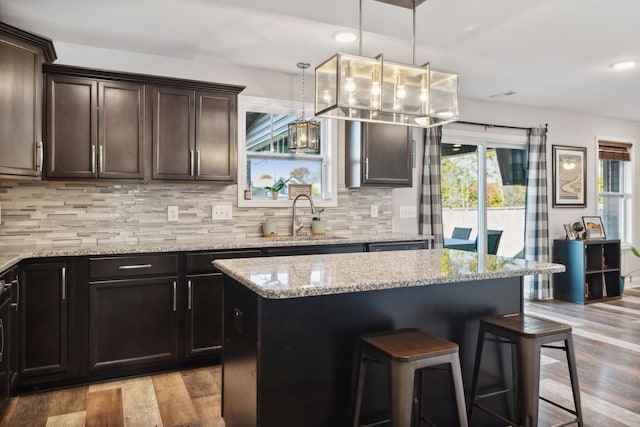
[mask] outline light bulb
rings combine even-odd
[[[345,81],[345,90],[348,92],[352,92],[354,91],[356,86],[355,87],[354,79],[352,78],[346,78]]]
[[[406,96],[406,90],[404,85],[398,85],[397,88],[396,95],[398,99],[404,99]]]
[[[422,102],[427,102],[428,100],[428,91],[425,89],[421,89],[420,100]]]
[[[377,81],[375,81],[371,83],[371,95],[375,96],[379,96],[381,93],[380,83]]]

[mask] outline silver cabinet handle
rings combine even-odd
[[[94,174],[96,173],[96,146],[92,144],[91,147],[91,173]]]
[[[200,150],[197,150],[196,153],[196,168],[195,175],[196,177],[200,175],[200,169],[201,161],[200,154]]]
[[[369,157],[365,158],[365,179],[368,179],[369,175],[369,162],[368,158]]]
[[[62,299],[63,301],[66,300],[66,292],[67,283],[66,276],[66,267],[62,267],[61,271],[62,285]]]
[[[193,299],[192,290],[192,281],[190,280],[187,281],[188,291],[188,310],[191,310],[192,308],[192,297]]]
[[[189,150],[189,154],[190,168],[189,175],[191,176],[195,176],[194,169],[194,150]]]
[[[177,309],[177,283],[175,280],[173,283],[173,311],[175,312]]]
[[[43,142],[39,140],[36,144],[36,171],[42,171],[43,169]]]
[[[152,264],[137,264],[135,265],[121,265],[117,268],[120,270],[129,270],[142,269],[151,268],[152,266]]]
[[[20,296],[20,292],[19,279],[17,278],[11,281],[11,286],[16,286],[16,302],[11,304],[12,307],[16,308],[17,311],[19,307]]]
[[[104,160],[103,153],[103,145],[100,145],[98,148],[98,169],[99,173],[102,173],[103,171],[103,164]]]
[[[4,326],[3,319],[0,319],[0,331],[2,339],[2,341],[0,351],[0,362],[2,362],[4,354],[5,339]]]

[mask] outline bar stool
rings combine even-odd
[[[420,402],[421,380],[415,381],[416,373],[424,368],[445,364],[450,364],[453,378],[459,422],[460,426],[467,427],[467,421],[463,385],[457,344],[442,338],[431,335],[417,329],[402,329],[361,336],[361,352],[354,421],[354,427],[359,426],[366,371],[366,365],[368,361],[376,361],[384,363],[388,366],[391,394],[391,426],[396,427],[409,427],[413,417],[415,427],[419,425],[420,415]]]
[[[564,324],[520,313],[516,313],[481,319],[472,382],[472,397],[469,412],[469,422],[471,422],[474,406],[505,422],[519,426],[536,427],[538,423],[539,398],[574,415],[575,418],[559,425],[577,424],[583,426],[577,371],[572,339],[571,326]],[[514,389],[506,389],[478,396],[478,377],[486,333],[497,337],[498,342],[511,344],[513,357],[512,364],[514,375]],[[539,395],[541,348],[562,349],[566,354],[575,410],[563,406]],[[512,421],[479,403],[481,399],[509,392],[514,391],[515,402],[519,410],[519,423]],[[564,346],[547,344],[564,341]]]

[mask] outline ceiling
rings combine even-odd
[[[461,97],[478,100],[547,108],[572,112],[640,121],[640,67],[622,72],[612,70],[610,64],[627,59],[640,60],[640,24],[640,1],[633,0],[427,0],[416,8],[416,64],[427,62],[434,68],[460,73]],[[206,58],[219,63],[297,73],[296,62],[310,62],[313,68],[338,51],[358,55],[358,43],[341,44],[332,39],[337,31],[349,29],[358,33],[359,0],[0,0],[0,21],[53,38],[54,42],[84,45],[186,59]],[[412,10],[370,0],[362,0],[363,56],[374,56],[382,52],[387,60],[411,63]],[[509,96],[499,95],[511,91],[516,93]]]

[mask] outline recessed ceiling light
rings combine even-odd
[[[346,31],[341,31],[343,32],[339,32],[334,35],[335,40],[336,40],[342,43],[347,43],[352,42],[356,40],[356,36],[354,33]]]
[[[637,65],[636,61],[630,60],[628,61],[623,61],[615,63],[614,63],[611,67],[616,70],[625,70],[633,68]]]

